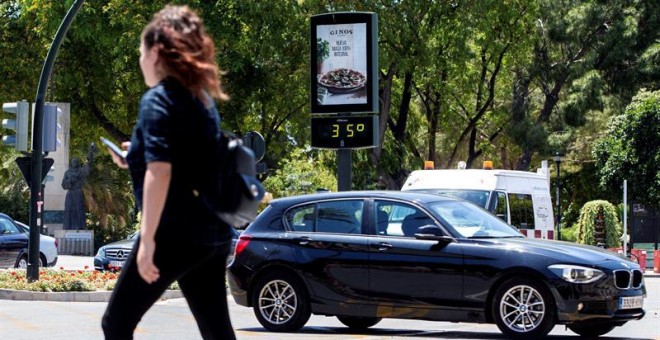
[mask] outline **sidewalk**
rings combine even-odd
[[[644,274],[644,277],[647,278],[652,277],[656,278],[660,278],[660,273],[656,273],[652,270],[654,269],[647,268]]]

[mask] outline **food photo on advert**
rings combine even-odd
[[[367,104],[366,92],[367,76],[367,58],[365,53],[367,46],[366,33],[367,25],[363,23],[348,24],[322,25],[317,26],[317,48],[319,52],[317,63],[319,73],[318,82],[317,101],[321,105]]]

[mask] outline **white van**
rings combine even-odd
[[[405,191],[422,191],[452,196],[470,201],[490,211],[510,224],[516,227],[529,238],[554,239],[554,223],[552,203],[550,193],[550,182],[547,161],[543,161],[542,166],[536,173],[524,171],[476,169],[418,170],[412,172],[400,190]]]

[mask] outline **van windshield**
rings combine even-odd
[[[489,191],[485,190],[476,190],[454,189],[423,189],[419,190],[410,190],[412,191],[423,192],[435,194],[452,197],[458,198],[469,201],[479,206],[479,207],[486,208],[489,196]]]

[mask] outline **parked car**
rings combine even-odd
[[[375,325],[383,318],[415,319],[460,322],[494,323],[509,338],[538,339],[548,334],[556,324],[563,324],[581,336],[600,336],[629,321],[640,319],[645,315],[643,304],[646,294],[643,274],[638,265],[624,257],[600,248],[560,241],[525,238],[518,230],[480,207],[460,199],[425,193],[384,191],[360,192],[356,191],[305,195],[274,200],[241,235],[236,246],[234,261],[228,266],[228,284],[234,300],[240,305],[253,308],[256,318],[266,329],[281,332],[296,331],[305,325],[311,314],[335,316],[348,327],[361,330]]]
[[[53,237],[44,234],[40,234],[39,251],[40,249],[40,266],[50,267],[54,267],[57,263],[58,257],[58,245],[57,240]],[[14,221],[21,231],[27,234],[29,239],[30,226],[18,221]],[[27,268],[28,258],[26,253],[19,260],[18,268]]]
[[[94,258],[94,269],[102,271],[106,270],[111,271],[119,271],[123,266],[125,261],[132,250],[134,244],[140,232],[135,232],[126,239],[110,243],[100,247],[97,252]]]
[[[94,258],[94,266],[96,270],[103,271],[107,270],[110,271],[119,271],[123,266],[125,261],[131,252],[134,244],[140,232],[135,232],[126,239],[107,244],[99,248]],[[229,263],[233,257],[234,249],[240,232],[233,228],[232,229],[233,235],[232,240],[232,244],[227,264]]]
[[[0,268],[18,267],[21,258],[28,253],[28,236],[24,233],[19,228],[14,222],[12,218],[5,214],[0,213]]]

